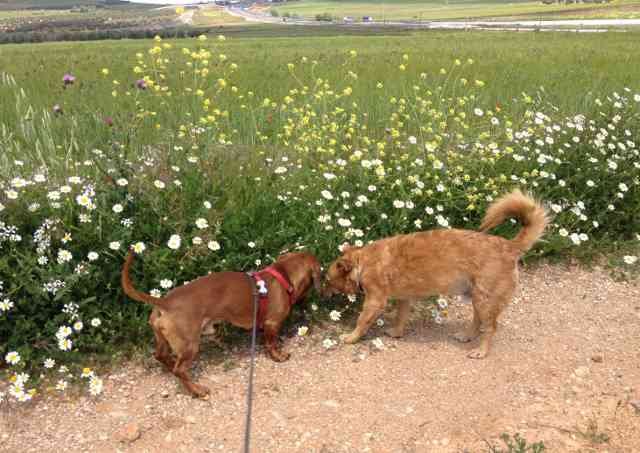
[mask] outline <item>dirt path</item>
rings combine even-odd
[[[543,440],[549,452],[640,452],[640,400],[640,286],[614,282],[603,272],[546,265],[523,274],[521,292],[502,318],[492,355],[481,361],[466,359],[466,351],[474,345],[457,344],[449,338],[470,316],[470,305],[454,304],[450,317],[441,327],[416,317],[406,338],[399,340],[384,338],[385,350],[375,351],[371,340],[383,333],[379,327],[360,344],[325,351],[320,343],[330,332],[317,330],[312,337],[287,339],[286,346],[292,353],[290,361],[278,365],[260,354],[257,362],[252,451],[257,453],[302,452],[487,452],[485,440],[496,441],[501,432],[519,432],[531,442]],[[152,359],[139,361],[105,378],[105,393],[98,399],[50,400],[0,416],[0,450],[15,452],[65,451],[70,452],[241,452],[248,358],[246,348],[237,351],[204,353],[195,372],[199,380],[214,390],[208,401],[195,400],[185,394],[174,378],[161,370]]]

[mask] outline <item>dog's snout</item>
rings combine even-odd
[[[327,276],[323,276],[321,289],[320,294],[322,298],[328,298],[334,295],[336,291],[335,290],[330,284],[328,278],[325,277]]]

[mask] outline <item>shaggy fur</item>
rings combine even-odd
[[[239,272],[227,272],[213,273],[174,289],[162,298],[156,298],[135,289],[129,277],[129,271],[135,255],[130,251],[122,271],[122,286],[126,295],[132,299],[154,305],[149,321],[155,336],[155,357],[170,371],[181,380],[186,389],[194,396],[202,397],[209,393],[209,388],[193,383],[189,374],[189,369],[199,350],[200,338],[203,329],[216,322],[225,321],[242,328],[251,329],[253,325],[253,302],[252,283],[246,274]],[[289,354],[282,351],[278,344],[278,331],[290,312],[289,296],[285,289],[271,275],[264,275],[268,290],[269,302],[264,321],[265,346],[272,359],[279,362],[289,359]],[[321,269],[316,257],[306,253],[289,253],[279,257],[273,266],[288,279],[294,289],[294,297],[296,301],[303,299],[313,284],[319,293],[321,282]]]
[[[472,299],[474,312],[473,321],[469,327],[454,337],[461,342],[468,342],[481,335],[480,347],[468,355],[473,358],[483,358],[488,354],[497,325],[498,316],[512,298],[518,283],[517,261],[541,237],[548,223],[546,211],[540,203],[516,189],[492,203],[487,211],[479,231],[443,229],[392,237],[376,241],[362,248],[349,248],[329,267],[325,295],[338,292],[350,294],[362,291],[365,295],[364,306],[353,332],[343,339],[348,343],[355,343],[366,333],[370,326],[383,312],[389,298],[399,301],[395,324],[386,332],[393,337],[402,337],[410,309],[410,302],[434,295],[461,295]],[[510,217],[516,217],[522,224],[522,229],[512,241],[485,233]]]

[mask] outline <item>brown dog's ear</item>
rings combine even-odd
[[[322,294],[322,273],[320,265],[317,263],[315,263],[312,269],[312,275],[314,286],[316,291],[318,295]]]
[[[275,261],[280,261],[289,257],[294,254],[291,252],[282,252],[282,253],[278,255]]]

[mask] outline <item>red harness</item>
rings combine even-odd
[[[259,301],[259,309],[257,319],[257,327],[262,328],[266,317],[269,301],[268,291],[266,287],[266,283],[264,279],[264,275],[269,275],[275,278],[282,287],[287,291],[289,298],[289,303],[290,307],[296,302],[294,294],[294,288],[286,278],[277,270],[271,266],[250,275],[255,279],[258,289]]]

